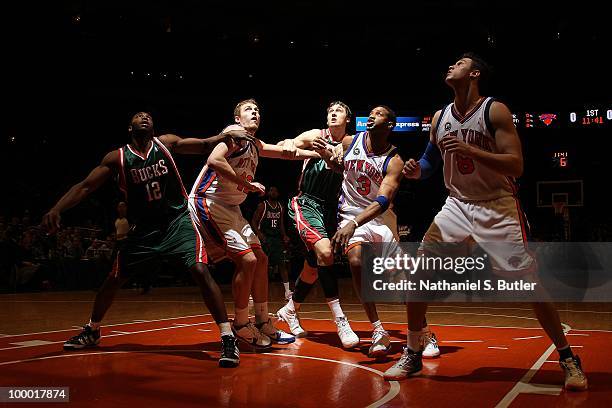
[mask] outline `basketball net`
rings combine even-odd
[[[565,202],[553,202],[552,204],[554,209],[555,215],[562,217],[563,221],[563,233],[565,241],[569,241],[571,234],[570,228],[571,228],[570,224],[569,209]]]
[[[565,203],[563,202],[553,202],[552,204],[554,209],[555,215],[563,215],[565,206]]]

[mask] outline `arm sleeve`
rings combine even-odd
[[[427,146],[422,156],[419,160],[419,162],[421,169],[421,175],[420,179],[426,179],[430,177],[436,170],[440,164],[442,160],[441,154],[439,148],[430,141]]]

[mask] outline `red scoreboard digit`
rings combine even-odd
[[[573,111],[569,113],[569,125],[573,127],[608,127],[612,122],[612,109],[605,109],[607,108],[588,106],[586,109],[578,111]]]

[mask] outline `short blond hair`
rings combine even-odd
[[[252,99],[248,99],[240,101],[235,107],[234,112],[234,116],[240,116],[240,111],[242,106],[249,103],[254,104],[259,110],[259,106],[258,104],[255,100],[251,98]]]

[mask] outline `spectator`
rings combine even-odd
[[[111,250],[106,241],[94,239],[89,247],[86,252],[86,259],[109,259]]]

